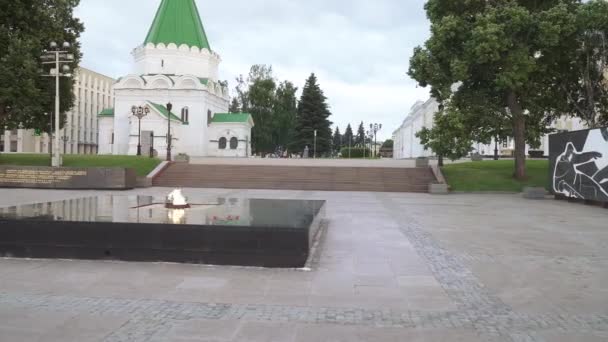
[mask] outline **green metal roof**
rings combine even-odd
[[[247,122],[251,119],[252,121],[252,117],[251,114],[247,113],[215,113],[211,121],[211,123],[243,123]]]
[[[199,82],[200,81],[202,85],[207,85],[209,80],[208,78],[199,78]]]
[[[157,44],[162,43],[166,44],[173,43],[178,46],[185,44],[191,47],[195,46],[201,49],[205,48],[211,50],[196,4],[194,0],[162,0],[153,23],[145,40],[144,44],[151,43]]]
[[[98,116],[103,117],[114,117],[114,109],[112,108],[105,108],[107,109],[103,109],[98,115]]]
[[[151,105],[152,105],[154,109],[160,113],[160,114],[166,118],[168,117],[169,113],[168,109],[164,106],[156,103],[150,102],[152,101],[146,101]],[[181,118],[177,116],[173,113],[171,113],[171,118],[172,120],[182,122]]]

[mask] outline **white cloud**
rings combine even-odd
[[[415,101],[428,97],[428,90],[416,88],[415,83],[406,75],[409,59],[414,47],[423,43],[428,36],[429,27],[423,8],[425,0],[332,0],[240,0],[208,1],[196,0],[212,47],[223,57],[220,69],[221,77],[230,81],[232,86],[237,74],[246,74],[252,64],[272,64],[279,80],[288,79],[301,88],[311,72],[316,72],[333,112],[331,120],[343,130],[348,122],[357,127],[361,121],[382,123],[384,127],[381,138],[388,138],[401,122]],[[83,0],[76,12],[87,28],[81,39],[84,53],[83,66],[116,77],[129,73],[132,65],[131,51],[144,40],[160,0]]]

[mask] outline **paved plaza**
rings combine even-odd
[[[606,209],[550,200],[540,201],[523,200],[520,195],[448,195],[246,190],[184,189],[187,196],[207,196],[327,200],[327,227],[310,271],[128,262],[0,259],[0,341],[278,341],[396,341],[608,341],[608,213]],[[83,197],[110,192],[19,190],[0,190],[0,206]],[[170,189],[152,188],[119,193],[164,195]]]

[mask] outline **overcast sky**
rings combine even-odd
[[[429,24],[423,10],[425,0],[196,0],[212,49],[221,55],[220,78],[228,80],[232,93],[236,75],[247,74],[252,64],[272,64],[277,80],[291,80],[301,89],[310,72],[315,72],[331,106],[332,120],[343,132],[349,122],[355,131],[360,121],[382,123],[384,127],[380,138],[389,138],[405,117],[414,103],[428,98],[428,89],[417,88],[416,83],[406,75],[410,57],[415,46],[423,44],[429,35]],[[132,72],[131,50],[142,44],[161,0],[82,0],[76,14],[84,22],[86,30],[81,39],[84,53],[83,66],[116,78]]]

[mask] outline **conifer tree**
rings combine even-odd
[[[304,150],[307,145],[312,153],[315,138],[314,140],[314,132],[317,131],[316,144],[316,152],[317,156],[329,153],[331,149],[332,138],[331,123],[329,119],[331,113],[326,102],[326,97],[317,82],[317,78],[313,72],[306,82],[298,107],[298,111],[296,123],[296,131],[292,149],[299,152]]]
[[[355,145],[360,146],[364,146],[366,141],[366,135],[365,131],[364,124],[362,121],[358,129],[357,135],[355,139]]]
[[[354,145],[354,138],[352,128],[350,124],[348,124],[348,125],[345,132],[343,136],[343,142],[344,146]]]
[[[342,135],[341,135],[339,127],[336,127],[333,137],[333,145],[332,143],[333,150],[334,152],[338,152],[341,150],[343,142],[342,141]]]

